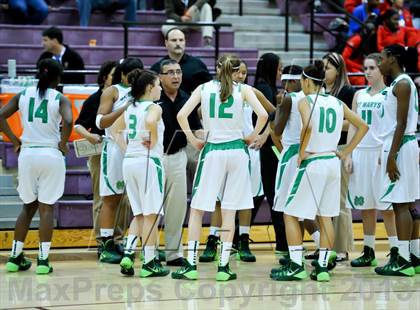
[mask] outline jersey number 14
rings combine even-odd
[[[35,97],[34,99],[33,97],[29,99],[29,109],[28,122],[32,122],[34,121],[34,117],[42,120],[42,123],[48,123],[48,105],[47,107],[48,102],[47,100],[43,99],[34,114],[35,101]]]

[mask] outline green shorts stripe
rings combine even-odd
[[[414,135],[404,135],[398,152],[400,151],[402,147],[402,146],[411,141],[415,141],[416,140],[416,136]],[[391,193],[394,188],[396,184],[396,181],[390,183],[385,193],[380,199],[381,200]],[[396,155],[396,160],[398,156],[398,153]]]
[[[288,147],[287,151],[286,151],[281,159],[279,175],[277,182],[276,189],[278,190],[280,187],[283,175],[287,164],[291,158],[298,154],[299,150],[299,145],[301,144],[293,144]]]
[[[242,149],[249,155],[246,144],[243,140],[234,140],[229,142],[217,143],[207,143],[201,151],[199,157],[199,159],[195,177],[192,190],[192,196],[193,198],[200,183],[202,171],[206,155],[212,151],[220,151],[229,150]],[[249,173],[250,171],[250,160],[249,162]]]
[[[309,158],[302,161],[300,166],[291,191],[289,195],[286,204],[286,208],[294,198],[297,192],[304,174],[307,167],[310,163],[316,160],[322,160],[331,159],[336,157],[336,155],[328,155],[324,156],[318,156]]]
[[[110,190],[116,195],[117,195],[117,193],[112,187],[110,183],[108,178],[107,155],[108,144],[105,140],[103,147],[102,166],[102,171],[104,176],[105,182],[105,183]]]
[[[157,173],[159,186],[160,193],[163,193],[163,178],[162,165],[160,159],[155,157],[151,157],[155,164],[157,169]]]
[[[352,209],[356,209],[354,205],[350,196],[350,192],[348,190],[347,192],[347,199],[349,203],[352,208]]]

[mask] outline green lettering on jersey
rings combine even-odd
[[[224,119],[233,118],[233,114],[231,113],[226,112],[225,110],[229,108],[233,105],[234,101],[234,100],[233,96],[229,96],[226,102],[223,102],[219,105],[218,110],[218,116],[215,115],[216,105],[216,93],[211,93],[210,96],[210,107],[209,114],[210,118],[215,118]]]
[[[368,125],[370,126],[372,122],[372,110],[362,110],[361,113],[362,118],[367,124]]]
[[[322,107],[320,107],[320,117],[319,128],[319,132],[322,133],[324,132],[324,127],[327,132],[327,133],[331,133],[335,131],[337,118],[335,110],[331,108],[326,109]]]
[[[42,121],[42,123],[48,123],[48,101],[44,98],[40,103],[34,114],[35,102],[35,98],[31,97],[29,100],[29,105],[28,122],[32,122],[34,121],[34,117],[36,118],[40,118]]]
[[[129,130],[130,130],[128,134],[128,138],[130,139],[134,139],[136,136],[137,119],[136,115],[132,114],[130,114],[129,117]]]

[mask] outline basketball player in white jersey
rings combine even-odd
[[[385,48],[381,53],[381,62],[379,66],[382,74],[391,76],[393,80],[385,97],[384,106],[384,122],[383,143],[381,162],[383,167],[384,185],[380,197],[381,202],[392,203],[395,215],[397,232],[399,243],[398,248],[392,248],[389,262],[385,266],[374,269],[378,274],[388,276],[412,276],[416,273],[420,273],[419,244],[419,217],[415,212],[415,201],[420,198],[419,187],[419,148],[415,134],[417,127],[419,108],[418,94],[414,82],[404,71],[405,62],[409,59],[403,46],[399,45],[392,45]]]
[[[379,69],[378,64],[380,61],[380,54],[370,54],[364,61],[364,70],[366,78],[370,86],[357,92],[354,97],[352,106],[352,110],[356,113],[368,124],[369,128],[368,132],[351,155],[347,157],[345,164],[345,168],[350,175],[349,182],[346,206],[351,209],[357,210],[361,210],[362,214],[364,237],[364,244],[363,255],[351,261],[351,267],[357,267],[376,266],[375,252],[376,210],[380,210],[383,217],[391,248],[398,245],[398,240],[396,236],[395,218],[391,203],[379,203],[379,193],[382,186],[380,180],[381,176],[380,161],[382,144],[381,133],[381,126],[388,126],[383,123],[384,111],[384,99],[387,92],[383,77]],[[350,141],[353,135],[353,127],[350,126],[347,139]]]
[[[284,209],[284,216],[286,227],[286,231],[291,261],[288,265],[282,267],[270,275],[272,279],[280,281],[300,280],[307,277],[303,264],[303,249],[302,234],[298,219],[300,218],[314,220],[317,216],[320,226],[320,250],[319,261],[312,261],[315,268],[311,274],[311,278],[318,281],[329,281],[330,278],[327,267],[334,240],[334,231],[331,218],[339,215],[340,175],[340,158],[344,158],[354,149],[364,136],[368,129],[367,125],[341,101],[334,97],[322,93],[322,87],[325,76],[324,66],[321,61],[315,61],[314,65],[307,66],[302,73],[301,85],[306,97],[299,101],[298,108],[302,121],[301,139],[298,157],[298,170],[290,187]],[[341,132],[344,118],[348,120],[357,130],[352,140],[341,152],[336,151]]]
[[[119,65],[115,71],[114,76],[121,75],[120,83],[115,84],[105,90],[101,96],[101,102],[97,113],[96,124],[99,129],[105,129],[105,138],[101,158],[100,185],[100,196],[103,197],[103,205],[100,214],[100,234],[102,241],[100,252],[100,261],[107,263],[119,263],[123,256],[117,252],[114,242],[114,230],[116,213],[122,202],[122,196],[125,187],[123,178],[122,163],[124,156],[123,152],[113,140],[110,133],[110,128],[113,124],[131,103],[130,100],[130,87],[127,78],[129,73],[135,69],[143,69],[143,64],[138,58],[127,58]]]
[[[197,255],[204,211],[213,212],[217,198],[220,194],[222,213],[221,242],[220,258],[216,280],[225,281],[236,279],[236,275],[229,269],[229,259],[235,227],[235,214],[237,210],[252,209],[253,205],[247,146],[253,142],[263,127],[268,117],[249,85],[237,84],[233,81],[234,73],[240,68],[240,59],[235,56],[223,56],[216,62],[219,71],[218,79],[201,85],[193,92],[190,98],[178,114],[178,122],[192,145],[201,151],[194,182],[188,230],[188,258],[184,263],[184,267],[171,274],[174,279],[188,279],[193,280],[198,278],[197,267]],[[197,138],[190,130],[187,117],[201,101],[204,130],[206,137],[204,141]],[[252,107],[258,118],[254,131],[249,136],[243,137],[243,108],[244,100]]]
[[[164,126],[161,107],[153,102],[160,99],[161,89],[159,79],[155,72],[137,69],[128,74],[128,80],[131,86],[132,103],[114,125],[112,131],[115,140],[125,154],[123,162],[123,174],[129,200],[134,217],[129,229],[124,256],[120,264],[122,273],[126,275],[134,275],[133,267],[138,238],[138,228],[142,227],[141,237],[144,254],[144,260],[140,273],[140,277],[147,277],[166,276],[170,271],[163,267],[156,254],[156,249],[158,222],[158,216],[163,215],[164,177],[164,172],[162,163]],[[124,141],[128,138],[128,144]]]
[[[233,246],[237,252],[237,259],[246,262],[255,262],[256,258],[249,248],[249,238],[252,214],[252,210],[247,209],[238,211],[239,223],[238,235],[235,234]],[[219,240],[219,233],[222,222],[221,215],[220,202],[217,202],[215,210],[212,215],[209,235],[207,241],[205,250],[199,258],[199,262],[210,262],[216,260],[217,248],[217,244]],[[251,145],[248,150],[250,156],[251,172],[251,186],[254,204],[257,209],[264,199],[261,177],[259,151]],[[253,131],[252,107],[244,102],[244,135],[247,136]],[[246,83],[247,73],[248,70],[245,62],[241,61],[239,70],[235,72],[233,80],[238,83]],[[253,88],[258,100],[262,103],[265,108],[271,104],[264,96],[261,92]]]
[[[300,84],[301,75],[303,70],[300,66],[293,65],[283,68],[281,79],[285,93],[277,96],[277,107],[274,122],[274,130],[277,136],[281,137],[281,150],[275,183],[276,189],[273,209],[278,212],[283,212],[284,207],[287,197],[288,190],[297,168],[297,159],[300,141],[301,125],[301,118],[298,109],[298,104],[299,100],[305,97]],[[303,228],[304,225],[316,244],[316,250],[313,254],[309,254],[308,258],[317,254],[319,247],[319,232],[315,221],[306,220],[301,222]],[[289,252],[276,251],[276,254],[280,256],[279,261],[280,265],[287,265],[290,259]]]
[[[16,223],[11,255],[6,265],[7,271],[12,272],[28,270],[32,263],[24,257],[23,250],[24,242],[32,219],[37,210],[39,210],[40,221],[39,236],[40,242],[36,274],[47,274],[53,271],[48,259],[54,223],[54,205],[64,192],[65,174],[65,161],[63,156],[68,150],[66,145],[72,129],[72,110],[70,101],[55,89],[59,85],[62,72],[62,65],[51,59],[44,59],[38,65],[38,77],[39,81],[36,87],[29,87],[12,98],[10,102],[0,110],[0,130],[12,141],[15,151],[20,152],[18,160],[18,189],[19,195],[24,204]],[[23,133],[20,139],[14,135],[6,121],[6,119],[19,110],[23,127]],[[63,125],[60,133],[60,124]]]

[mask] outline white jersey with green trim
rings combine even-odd
[[[252,118],[253,110],[252,108],[248,103],[244,102],[243,110],[244,124],[244,131],[243,129],[244,136],[246,136],[252,133],[254,129],[253,120]]]
[[[415,84],[410,77],[406,74],[401,74],[392,82],[385,96],[384,105],[385,115],[384,113],[383,123],[386,124],[383,129],[382,137],[385,139],[393,135],[395,131],[397,123],[397,99],[394,93],[395,86],[398,82],[402,80],[406,80],[409,82],[411,90],[409,102],[409,108],[407,118],[407,123],[404,135],[416,133],[419,108],[418,95]]]
[[[135,104],[130,105],[127,109],[124,116],[127,129],[128,147],[127,145],[126,156],[142,156],[142,155],[161,158],[163,155],[163,136],[165,127],[162,118],[158,123],[158,139],[156,145],[149,151],[142,143],[149,140],[150,134],[146,127],[145,122],[148,111],[148,109],[152,106],[156,104],[151,101],[136,101]]]
[[[311,109],[313,108],[313,112],[310,120],[312,127],[312,132],[309,143],[307,146],[306,151],[312,153],[317,153],[332,152],[336,151],[341,134],[343,124],[344,112],[343,107],[344,103],[338,99],[332,96],[324,94],[319,94],[315,103],[315,99],[316,95],[310,95],[306,97]]]
[[[201,102],[203,122],[203,126],[207,136],[207,142],[218,143],[227,142],[244,138],[244,101],[242,97],[241,90],[242,87],[250,87],[247,85],[234,83],[232,95],[228,98],[226,102],[221,102],[220,97],[220,82],[215,80],[202,84],[201,95]]]
[[[49,88],[47,89],[43,98],[40,98],[39,93],[36,87],[29,87],[21,93],[19,101],[19,108],[21,115],[21,120],[23,128],[23,133],[21,137],[23,147],[24,146],[44,146],[57,148],[60,140],[60,125],[62,118],[59,110],[60,106],[60,99],[62,94],[56,90]]]
[[[292,102],[290,114],[282,135],[282,139],[281,140],[282,144],[287,146],[300,143],[300,137],[302,125],[301,117],[298,108],[298,103],[301,99],[305,97],[303,90],[299,92],[293,92],[289,94]]]
[[[357,114],[366,122],[369,127],[369,129],[367,133],[358,145],[357,148],[368,148],[377,147],[381,146],[383,141],[380,136],[383,129],[382,126],[387,126],[387,124],[383,124],[384,112],[384,104],[385,96],[388,90],[386,88],[373,95],[368,92],[372,89],[369,87],[359,91],[356,95],[357,109]]]
[[[118,98],[114,103],[112,109],[113,113],[116,109],[117,110],[126,104],[126,102],[132,98],[130,94],[131,90],[131,87],[128,87],[121,84],[116,84],[111,86],[114,87],[118,90]],[[105,128],[105,134],[107,137],[111,137],[110,128]]]

